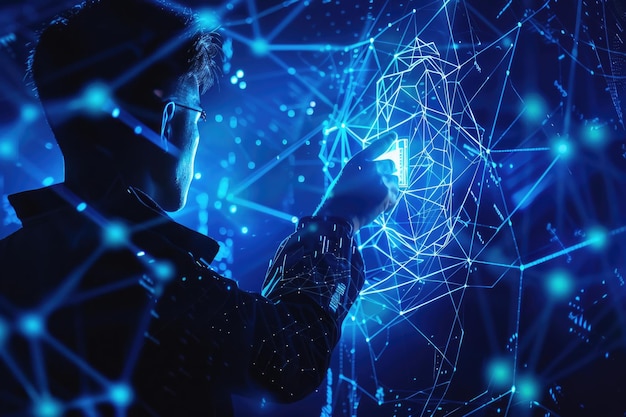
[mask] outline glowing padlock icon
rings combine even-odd
[[[396,169],[395,175],[398,177],[398,181],[399,187],[404,188],[408,187],[409,183],[409,166],[408,143],[408,139],[398,139],[393,141],[389,148],[382,154],[375,159],[375,161],[386,160],[390,160],[394,162]]]

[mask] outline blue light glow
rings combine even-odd
[[[44,322],[42,317],[37,314],[33,313],[28,313],[21,317],[19,321],[19,326],[22,333],[28,337],[38,337],[42,335],[44,331]]]

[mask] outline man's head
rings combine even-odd
[[[66,181],[80,188],[89,188],[90,178],[120,176],[129,184],[140,188],[167,210],[175,211],[184,205],[193,172],[193,162],[198,142],[197,122],[200,116],[200,94],[211,86],[216,65],[214,59],[219,52],[219,45],[212,34],[205,33],[188,10],[155,0],[89,0],[53,21],[42,33],[32,55],[30,66],[32,76],[49,123],[54,132],[66,162]]]

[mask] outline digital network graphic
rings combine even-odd
[[[262,398],[236,398],[237,415],[294,416],[623,416],[626,411],[626,284],[626,127],[624,119],[626,88],[626,6],[619,0],[436,1],[386,0],[275,0],[189,1],[183,3],[197,11],[206,27],[215,28],[224,41],[220,81],[202,99],[210,120],[202,126],[195,176],[187,208],[172,215],[179,222],[218,239],[222,248],[214,267],[246,289],[258,291],[275,248],[300,217],[311,213],[346,161],[363,147],[390,133],[400,140],[383,157],[395,160],[402,190],[397,205],[358,233],[367,268],[367,281],[347,320],[327,378],[317,392],[297,404],[279,405]],[[73,2],[30,1],[1,4],[0,174],[2,237],[20,226],[6,199],[9,194],[62,181],[62,159],[25,74],[25,61],[40,26]],[[0,354],[3,339],[15,324],[0,322]],[[43,405],[38,416],[58,416],[58,409]]]

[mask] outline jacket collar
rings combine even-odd
[[[102,224],[110,219],[123,219],[139,229],[144,228],[160,234],[174,244],[193,254],[196,259],[201,259],[208,263],[212,262],[219,249],[218,243],[212,239],[173,221],[148,195],[137,189],[130,187],[125,187],[119,183],[109,189],[106,196],[94,201],[89,201],[82,198],[64,184],[58,184],[52,186],[11,195],[9,199],[23,225],[27,227],[45,220],[47,216],[64,213],[69,209],[81,212],[92,221],[98,224]]]

